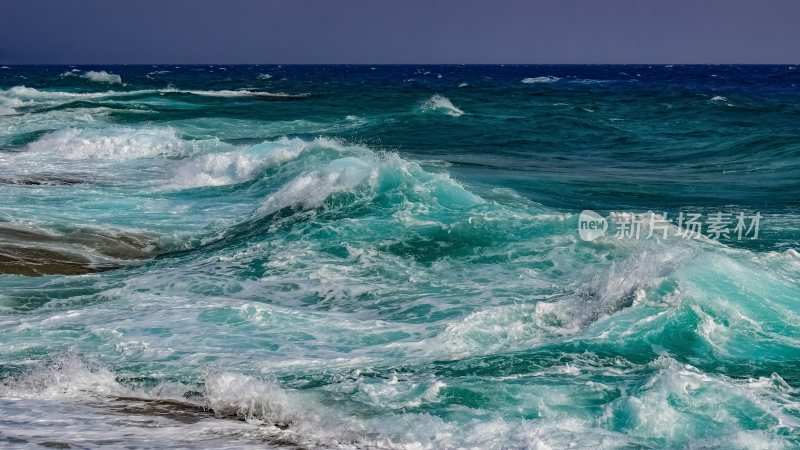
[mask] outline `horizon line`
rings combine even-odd
[[[188,66],[196,65],[258,66],[262,65],[283,66],[339,66],[343,65],[354,66],[417,66],[426,65],[449,66],[570,66],[639,66],[643,65],[658,66],[718,66],[722,65],[763,66],[789,66],[800,65],[800,62],[791,63],[787,62],[774,63],[770,62],[744,62],[738,63],[734,62],[714,63],[691,62],[687,63],[668,62],[600,63],[479,63],[432,63],[428,62],[414,63],[288,63],[281,62],[271,63],[235,63],[213,62],[193,63],[181,62],[158,62],[106,63],[95,62],[67,63],[14,63],[0,62],[4,66],[129,66],[164,65],[184,65]]]

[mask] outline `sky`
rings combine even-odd
[[[222,64],[319,63],[410,64],[433,63],[543,63],[800,63],[800,0],[415,0],[0,0],[0,64],[110,64],[205,63]]]

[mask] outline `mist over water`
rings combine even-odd
[[[78,447],[213,448],[794,448],[800,446],[800,319],[799,315],[800,70],[793,66],[675,66],[16,66],[0,69],[0,408],[0,446],[71,445]],[[586,209],[608,218],[720,212],[762,217],[758,239],[685,238],[671,225],[660,239],[580,239],[579,216]]]

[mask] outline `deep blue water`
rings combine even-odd
[[[0,69],[0,430],[0,443],[23,446],[55,441],[85,448],[128,445],[136,447],[551,448],[790,448],[800,446],[800,284],[800,199],[800,69],[796,66],[269,66],[13,66]],[[579,233],[580,212],[591,209],[611,224],[605,236],[585,241]],[[704,221],[700,235],[687,237],[676,219],[695,214]],[[727,238],[710,235],[709,221],[718,212],[726,217]],[[639,239],[616,236],[628,218],[644,225]],[[650,222],[665,219],[673,224],[647,238]],[[738,216],[759,227],[736,234]]]

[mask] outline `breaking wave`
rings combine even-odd
[[[421,107],[422,111],[439,111],[451,116],[456,117],[463,115],[464,111],[453,105],[453,103],[446,97],[437,94],[425,101]]]
[[[41,153],[48,153],[58,157],[70,160],[101,159],[123,160],[146,157],[175,155],[185,152],[190,143],[181,139],[172,128],[145,128],[111,127],[99,129],[77,128],[68,128],[47,134],[27,146],[27,151]]]
[[[120,75],[115,74],[104,71],[87,71],[82,75],[90,81],[111,84],[122,84],[122,79]]]

